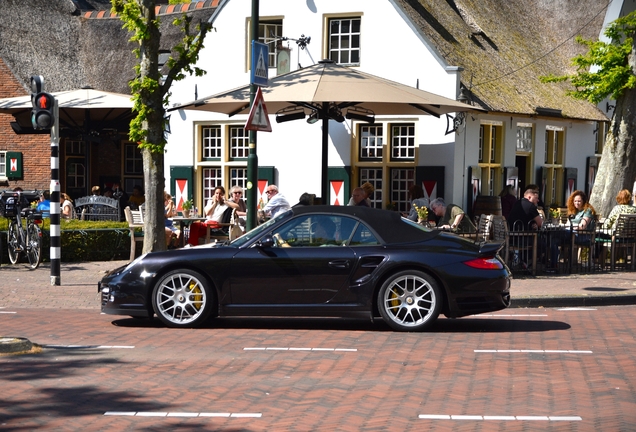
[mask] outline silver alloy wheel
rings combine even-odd
[[[384,283],[378,295],[378,304],[380,312],[385,321],[393,328],[400,331],[413,331],[422,330],[432,324],[438,316],[441,305],[441,295],[436,283],[430,276],[418,271],[404,271],[393,276]]]
[[[197,324],[205,320],[209,311],[210,298],[208,289],[203,281],[203,277],[194,271],[182,270],[171,272],[164,276],[156,285],[153,292],[153,302],[155,311],[160,319],[168,326],[177,327],[185,327]]]

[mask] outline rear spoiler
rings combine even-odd
[[[495,256],[504,246],[504,241],[498,242],[490,242],[480,243],[479,254],[485,256]]]

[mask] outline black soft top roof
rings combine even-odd
[[[434,231],[428,232],[411,225],[403,221],[399,213],[394,211],[382,210],[358,206],[339,206],[317,205],[315,206],[297,206],[292,208],[294,215],[299,215],[309,213],[326,213],[341,214],[356,217],[363,221],[379,235],[385,243],[389,244],[396,243],[407,243],[420,241],[428,239],[437,234]]]

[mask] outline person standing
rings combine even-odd
[[[274,218],[280,214],[284,213],[286,211],[291,209],[291,206],[286,198],[279,191],[277,185],[269,185],[265,192],[268,198],[268,201],[263,210],[265,214],[271,218]]]
[[[61,196],[62,205],[61,208],[61,217],[65,219],[75,219],[76,217],[74,207],[72,201],[73,201],[68,194],[62,192],[60,196]]]
[[[475,233],[476,229],[469,217],[465,217],[465,212],[458,206],[454,204],[446,204],[443,198],[437,198],[430,203],[430,207],[434,214],[440,218],[438,226],[439,228],[464,233]]]
[[[512,185],[506,185],[503,189],[499,195],[501,201],[502,215],[508,220],[511,211],[514,205],[517,201],[515,190]]]

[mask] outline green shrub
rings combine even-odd
[[[60,225],[61,231],[61,262],[124,260],[129,258],[130,250],[130,241],[128,225],[126,222],[97,221],[63,220]],[[43,260],[48,261],[50,257],[50,220],[46,218],[41,226],[43,235],[42,242],[42,252]],[[2,251],[2,263],[8,263],[6,245],[8,222],[7,218],[1,218],[0,223],[0,234],[2,238]]]

